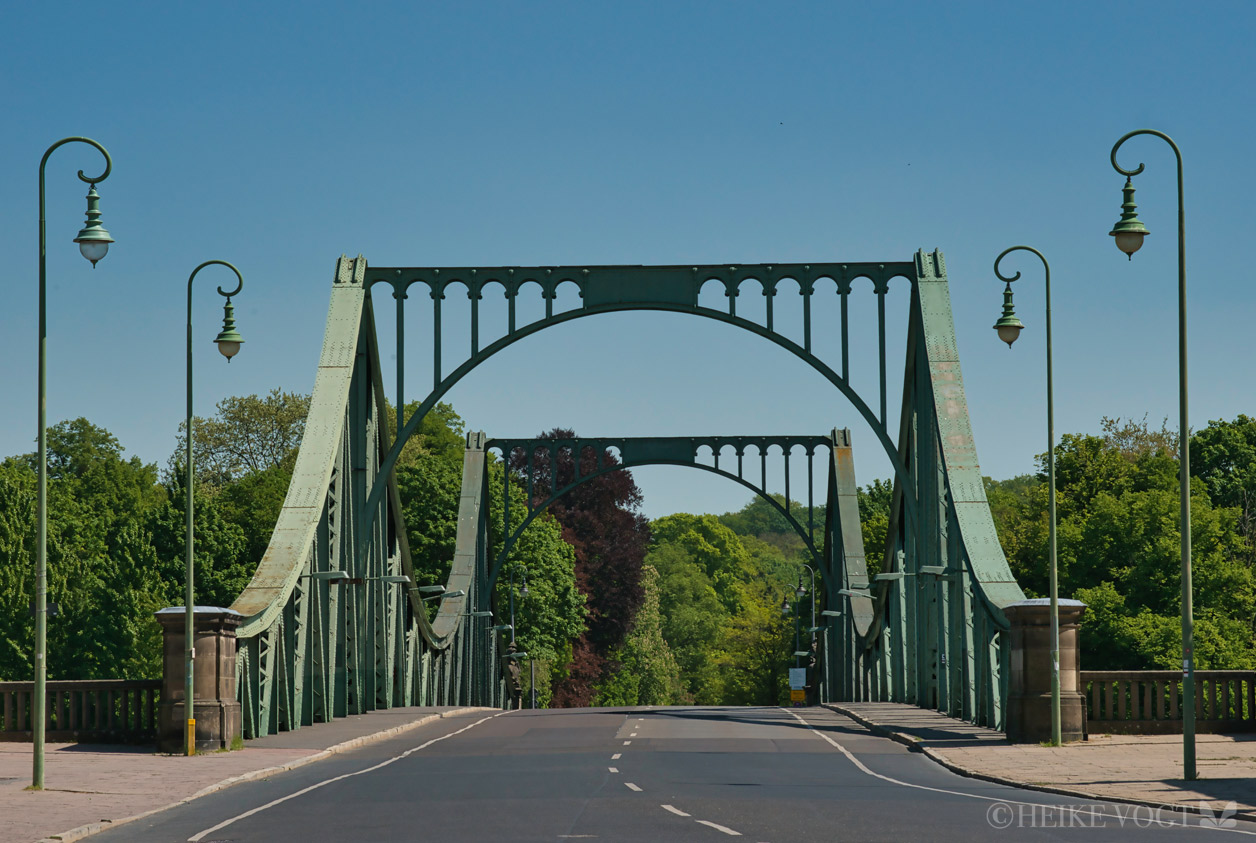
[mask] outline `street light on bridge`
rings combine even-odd
[[[244,338],[236,331],[231,298],[242,290],[243,280],[238,268],[226,261],[210,260],[200,264],[190,274],[187,285],[186,366],[186,409],[185,432],[186,437],[185,520],[185,679],[186,756],[195,756],[194,635],[195,621],[193,552],[194,548],[194,529],[193,524],[194,494],[193,405],[193,372],[192,287],[194,279],[201,270],[212,265],[226,266],[236,275],[238,283],[234,290],[227,292],[218,286],[217,292],[225,297],[223,327],[214,341],[219,351],[229,362],[239,351]]]
[[[1010,349],[1024,327],[1014,313],[1012,283],[1021,277],[1020,271],[1009,277],[1002,274],[999,267],[1003,258],[1013,251],[1030,251],[1041,260],[1044,266],[1045,290],[1046,373],[1049,495],[1048,501],[1049,519],[1049,588],[1050,610],[1051,696],[1051,746],[1062,745],[1061,688],[1060,684],[1057,534],[1053,404],[1052,322],[1051,309],[1050,268],[1045,256],[1035,248],[1021,245],[1008,248],[998,255],[994,263],[994,271],[997,278],[1005,283],[1003,314],[993,327],[1001,340],[1007,343]]]
[[[1187,338],[1183,160],[1180,149],[1169,136],[1156,130],[1141,129],[1124,134],[1113,146],[1110,157],[1113,168],[1127,178],[1123,191],[1122,216],[1110,233],[1119,249],[1130,257],[1140,248],[1148,231],[1136,216],[1132,178],[1144,170],[1143,164],[1132,170],[1126,170],[1117,163],[1117,152],[1128,139],[1141,135],[1152,135],[1167,142],[1175,154],[1177,167],[1178,227],[1178,340],[1179,362],[1179,451],[1182,657],[1183,676],[1182,699],[1184,779],[1196,780],[1194,665],[1193,650],[1193,593],[1191,575],[1190,467],[1189,444]]]
[[[103,146],[90,138],[74,136],[60,139],[46,150],[39,165],[38,180],[39,227],[38,236],[38,420],[37,539],[34,613],[35,617],[35,675],[32,699],[33,765],[31,789],[43,790],[45,760],[47,659],[46,654],[47,615],[47,475],[46,372],[47,368],[45,176],[46,163],[55,150],[68,143],[81,142],[96,148],[105,158],[106,166],[100,176],[89,178],[78,170],[78,178],[89,185],[86,224],[73,241],[79,244],[81,254],[94,265],[106,255],[113,238],[100,222],[99,197],[94,186],[108,177],[112,167],[111,157]]]

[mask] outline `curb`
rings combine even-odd
[[[425,716],[405,724],[345,741],[282,765],[273,766],[237,775],[208,786],[178,801],[128,817],[91,823],[39,839],[35,843],[71,843],[101,832],[168,810],[239,784],[262,779],[304,766],[356,748],[388,739],[440,719],[483,711],[497,711],[497,708],[475,707],[464,707]]]
[[[1124,797],[1098,794],[1093,792],[1027,782],[988,774],[956,764],[924,743],[907,734],[875,722],[851,710],[834,703],[825,703],[821,706],[850,718],[876,735],[887,738],[905,746],[911,751],[922,753],[934,762],[952,772],[965,777],[1020,789],[1081,798],[1091,801],[1110,802],[1150,807],[1155,809],[1203,815],[1203,811],[1196,805],[1167,803]],[[1256,821],[1256,811],[1243,808],[1236,811],[1232,818],[1248,821]]]

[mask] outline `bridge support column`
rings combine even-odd
[[[196,745],[198,751],[210,751],[230,748],[235,740],[242,736],[241,706],[236,694],[236,630],[243,617],[233,610],[215,607],[196,607],[194,634],[195,660],[194,676]],[[180,752],[186,746],[185,667],[185,607],[164,608],[155,614],[163,632],[163,674],[161,703],[158,710],[158,750],[165,752]]]
[[[1010,623],[1010,675],[1006,730],[1009,740],[1018,743],[1036,743],[1051,740],[1051,670],[1050,605],[1048,599],[1032,599],[1006,606],[1003,610]],[[1082,740],[1085,715],[1084,699],[1080,689],[1079,629],[1085,605],[1082,601],[1059,599],[1059,615],[1061,714],[1061,735],[1064,742]]]

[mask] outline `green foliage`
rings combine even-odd
[[[593,704],[599,706],[671,705],[685,702],[679,667],[664,637],[660,607],[659,572],[647,564],[642,570],[642,585],[645,595],[625,644],[612,655],[619,668],[597,689]]]
[[[782,596],[792,591],[803,570],[798,562],[811,556],[786,555],[779,545],[763,539],[774,534],[764,529],[763,508],[748,506],[740,512],[722,516],[678,514],[658,519],[651,524],[652,545],[645,561],[658,572],[662,633],[677,662],[686,697],[699,704],[777,704],[784,688],[792,622],[783,621],[779,607]],[[764,530],[756,535],[739,535],[730,525],[753,531]],[[776,525],[793,530],[783,518]]]
[[[145,678],[160,675],[159,632],[151,612],[168,604],[147,519],[148,513],[165,504],[166,492],[156,481],[156,466],[125,458],[115,437],[82,418],[54,425],[48,432],[49,479],[48,494],[48,599],[60,609],[48,623],[48,672],[52,679]],[[29,612],[34,590],[36,455],[27,455],[0,463],[0,602],[0,678],[27,679],[32,675],[33,623]]]
[[[1250,562],[1256,564],[1256,419],[1240,414],[1232,423],[1221,420],[1211,422],[1208,427],[1193,436],[1191,440],[1191,465],[1192,475],[1202,481],[1214,505],[1235,508],[1239,513],[1238,530],[1247,543],[1247,555]]]
[[[448,578],[454,555],[465,449],[464,423],[450,405],[441,403],[424,418],[404,449],[397,475],[416,585],[443,584]],[[537,660],[558,660],[570,650],[569,641],[584,631],[585,599],[576,588],[573,548],[563,540],[560,526],[547,514],[540,515],[521,534],[504,563],[494,598],[498,618],[509,612],[509,569],[526,569],[529,595],[523,599],[517,594],[523,578],[516,573],[515,634],[521,648]],[[496,559],[504,542],[499,534],[503,516],[504,465],[493,460],[489,466],[490,503],[488,516],[491,527],[490,559]],[[511,482],[511,531],[520,527],[526,514],[526,494]],[[548,688],[541,696],[548,700]]]
[[[775,494],[770,496],[775,505],[760,495],[756,495],[740,510],[719,516],[719,521],[740,536],[751,536],[774,546],[787,558],[802,558],[809,562],[810,554],[802,537],[777,506],[787,509],[805,531],[809,526],[807,507],[796,501],[787,501],[783,495]],[[826,509],[823,504],[818,504],[812,514],[811,537],[818,550],[822,544]]]
[[[722,703],[728,705],[782,704],[787,699],[789,658],[792,650],[793,618],[783,616],[777,604],[777,591],[762,583],[739,584],[741,611],[727,619],[712,657],[723,677]]]
[[[1060,596],[1074,596],[1088,603],[1082,634],[1082,663],[1086,669],[1136,669],[1173,668],[1181,665],[1180,601],[1181,585],[1180,510],[1175,433],[1147,428],[1147,423],[1104,419],[1102,436],[1072,434],[1061,437],[1056,456]],[[1256,441],[1256,425],[1242,415],[1235,423],[1215,422],[1193,438],[1203,455],[1200,471],[1205,481],[1192,486],[1191,515],[1196,665],[1201,669],[1241,669],[1256,662],[1253,622],[1256,618],[1256,584],[1251,541],[1245,534],[1245,511],[1232,503],[1244,500],[1249,441]],[[1028,594],[1045,595],[1048,583],[1048,544],[1046,458],[1042,455],[1039,476],[985,483],[992,511],[1011,569]]]
[[[228,607],[250,581],[260,558],[249,555],[250,537],[241,527],[224,516],[221,505],[223,494],[207,494],[199,483],[193,509],[194,540],[193,545],[194,590],[197,605]],[[185,598],[186,554],[186,494],[185,479],[181,470],[170,481],[168,501],[148,512],[146,520],[154,551],[154,568],[163,583],[167,606],[184,604]],[[257,526],[262,533],[251,537],[264,548],[274,524],[274,520]]]
[[[857,488],[857,496],[861,525],[861,531],[869,578],[873,577],[881,571],[886,551],[894,485],[892,480],[874,479],[868,486]]]
[[[214,418],[193,417],[194,461],[198,480],[213,486],[222,486],[246,476],[282,466],[290,473],[302,438],[311,396],[274,389],[265,398],[254,395],[230,397],[218,402]],[[179,446],[170,459],[170,469],[183,464],[186,432],[181,424]]]

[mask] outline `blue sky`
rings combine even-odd
[[[196,282],[197,413],[206,414],[225,395],[311,389],[336,257],[361,252],[375,265],[457,265],[908,260],[918,247],[946,252],[961,357],[982,471],[999,478],[1029,471],[1046,442],[1040,269],[1026,259],[1016,306],[1029,329],[1011,352],[989,330],[1002,304],[991,261],[1005,247],[1024,242],[1045,252],[1053,266],[1058,431],[1097,431],[1102,415],[1177,420],[1175,187],[1172,151],[1155,139],[1132,140],[1122,158],[1148,167],[1136,181],[1140,215],[1153,234],[1129,263],[1106,235],[1119,213],[1121,180],[1107,161],[1114,140],[1133,128],[1154,127],[1174,136],[1186,156],[1192,422],[1256,413],[1248,323],[1256,311],[1243,245],[1251,229],[1256,68],[1250,49],[1256,10],[1250,3],[542,3],[44,3],[5,9],[6,50],[0,54],[0,245],[10,268],[1,320],[0,455],[33,450],[36,423],[36,172],[44,148],[64,135],[91,135],[111,150],[115,173],[100,186],[104,222],[118,242],[93,271],[70,241],[82,224],[85,190],[74,172],[100,168],[95,151],[75,145],[57,151],[48,166],[50,420],[84,415],[115,433],[129,452],[165,465],[183,415],[183,324],[186,275],[205,259],[232,260],[246,276],[236,315],[247,345],[229,366],[211,348],[222,310],[212,288],[228,279],[209,270]],[[851,426],[861,482],[890,473],[847,402],[806,367],[758,338],[705,320],[627,313],[581,321],[528,338],[474,372],[448,396],[472,428],[507,437],[565,425],[590,435],[814,433]],[[747,500],[744,489],[699,471],[639,470],[647,514],[736,509]],[[875,348],[867,343],[855,379],[875,373]],[[905,323],[905,296],[891,299],[891,317]]]

